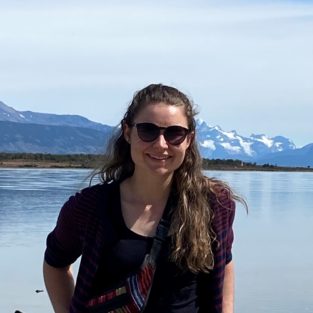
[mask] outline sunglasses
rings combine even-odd
[[[143,141],[146,142],[152,142],[157,139],[160,135],[162,133],[165,139],[169,144],[174,145],[178,145],[182,143],[183,142],[190,131],[190,130],[181,126],[175,126],[177,125],[166,127],[160,127],[152,123],[137,123],[133,125],[133,126],[137,128],[138,137]]]

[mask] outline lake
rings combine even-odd
[[[236,272],[236,313],[292,313],[313,312],[313,181],[313,173],[290,172],[237,172],[211,171],[206,174],[226,181],[241,195],[245,198],[249,206],[248,216],[242,206],[238,204],[235,222],[235,241],[233,249]],[[87,177],[90,172],[86,170],[68,169],[0,169],[0,246],[1,250],[0,269],[0,312],[9,313],[19,310],[25,313],[52,313],[42,276],[42,263],[47,233],[53,228],[60,208],[70,195],[89,184]],[[44,291],[36,293],[36,289]]]

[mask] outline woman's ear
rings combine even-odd
[[[195,132],[193,131],[191,132],[187,135],[187,141],[188,149],[189,147],[193,142],[195,139]]]
[[[123,131],[123,135],[126,142],[130,143],[130,137],[131,129],[125,121],[123,121],[122,125]]]

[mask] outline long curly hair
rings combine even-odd
[[[226,183],[204,176],[202,170],[202,160],[197,145],[196,140],[192,140],[189,147],[186,151],[184,160],[180,167],[174,172],[173,176],[172,187],[176,194],[178,203],[171,221],[170,232],[172,240],[172,247],[170,257],[177,265],[196,273],[200,271],[208,272],[214,267],[214,258],[212,249],[212,245],[215,239],[215,235],[211,226],[213,217],[213,213],[208,200],[209,195],[217,192],[214,186],[218,185],[229,190],[229,193],[235,200],[236,198]],[[132,176],[135,166],[132,160],[130,152],[130,145],[125,139],[123,133],[123,124],[132,125],[135,117],[146,105],[152,104],[163,103],[174,106],[183,106],[187,120],[189,129],[194,132],[196,127],[195,116],[197,113],[192,102],[186,95],[175,88],[160,84],[152,84],[136,92],[127,110],[115,135],[111,139],[106,156],[106,160],[102,166],[97,172],[103,182],[115,181],[119,181]]]

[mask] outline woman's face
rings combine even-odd
[[[132,159],[135,165],[135,173],[140,174],[144,177],[147,175],[172,175],[175,170],[180,167],[184,159],[186,150],[188,148],[193,137],[193,133],[189,133],[183,142],[177,145],[171,144],[165,140],[163,131],[154,141],[146,142],[139,138],[137,128],[124,125],[124,138],[130,143]],[[150,104],[142,109],[134,119],[133,124],[144,123],[152,123],[160,127],[179,126],[186,128],[188,128],[187,118],[185,114],[183,106],[177,106],[169,105],[162,103]]]

